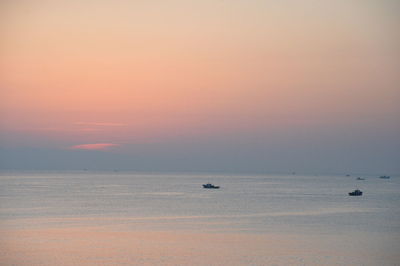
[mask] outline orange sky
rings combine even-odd
[[[399,5],[392,1],[218,1],[83,1],[35,1],[20,0],[1,2],[0,50],[1,130],[12,137],[3,137],[3,143],[21,143],[17,136],[32,136],[33,140],[23,145],[35,145],[35,138],[52,138],[56,148],[66,148],[76,145],[103,143],[118,144],[122,149],[125,143],[159,142],[183,137],[202,138],[234,132],[250,138],[269,130],[290,131],[303,128],[344,127],[358,123],[372,127],[388,126],[398,131],[399,99],[399,48],[398,17]]]

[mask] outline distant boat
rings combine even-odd
[[[365,180],[365,178],[357,177],[356,181],[357,180]]]
[[[350,177],[350,174],[346,174],[346,177]]]
[[[384,176],[380,176],[379,178],[384,179],[390,179],[390,176],[382,175]]]
[[[356,190],[355,190],[352,192],[347,193],[350,195],[348,196],[360,196],[364,193],[358,189]]]
[[[220,187],[221,186],[216,186],[210,183],[206,183],[208,184],[203,184],[203,188],[210,189],[219,189]]]

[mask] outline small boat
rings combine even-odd
[[[382,175],[384,176],[380,176],[379,178],[384,179],[390,179],[390,176]]]
[[[360,196],[364,193],[358,189],[357,189],[352,192],[347,193],[350,195],[348,196]]]
[[[356,181],[357,180],[365,180],[365,178],[357,177]]]
[[[210,183],[206,183],[208,184],[203,184],[203,188],[212,189],[219,189],[220,187],[221,186],[216,186]]]

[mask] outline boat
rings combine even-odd
[[[208,184],[203,184],[203,188],[212,189],[219,189],[220,187],[221,186],[216,186],[210,183],[206,183]]]
[[[390,176],[382,175],[384,176],[380,176],[379,178],[384,179],[390,179]]]
[[[356,181],[357,180],[365,180],[365,178],[357,177]]]
[[[350,195],[348,196],[360,196],[364,193],[358,189],[357,189],[352,192],[347,193]]]

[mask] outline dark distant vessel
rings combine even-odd
[[[221,186],[216,186],[210,183],[206,183],[208,184],[203,184],[203,188],[212,189],[219,189],[220,187]]]
[[[348,196],[360,196],[364,193],[358,189],[356,190],[355,190],[352,192],[347,193],[350,195]]]
[[[384,179],[390,179],[390,176],[382,175],[384,176],[380,176],[379,178]]]
[[[357,180],[365,180],[365,178],[357,177],[356,181]]]

